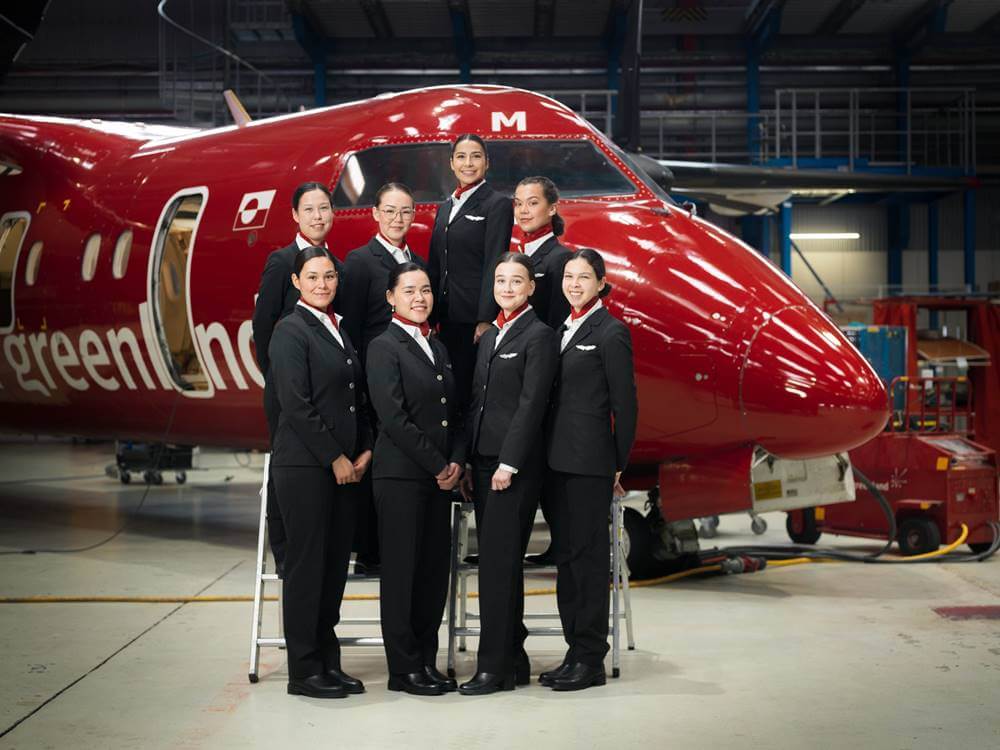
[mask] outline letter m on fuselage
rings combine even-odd
[[[526,111],[516,111],[508,117],[504,112],[491,112],[491,130],[494,132],[499,132],[503,130],[512,128],[519,132],[526,131]]]

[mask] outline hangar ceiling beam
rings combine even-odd
[[[897,50],[911,54],[917,52],[928,40],[932,35],[944,33],[946,25],[948,8],[954,0],[927,0],[899,24],[893,34],[893,45]]]
[[[554,32],[555,10],[555,0],[536,0],[534,11],[534,35],[537,37],[552,37]]]
[[[815,34],[822,36],[827,36],[836,34],[859,9],[865,5],[866,0],[840,0],[827,15],[816,29]]]
[[[976,30],[978,34],[993,36],[1000,34],[1000,11],[998,11],[979,26]]]
[[[391,24],[383,4],[380,0],[360,0],[361,7],[373,32],[378,39],[393,39],[394,33]]]
[[[460,82],[465,83],[471,82],[471,66],[474,53],[474,40],[471,17],[468,0],[448,0],[448,9],[452,25],[454,43],[460,69]]]

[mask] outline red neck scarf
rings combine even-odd
[[[393,313],[393,318],[407,326],[414,326],[419,328],[421,335],[428,337],[430,333],[430,325],[426,321],[422,323],[417,323],[402,316],[397,313]]]
[[[405,239],[400,243],[395,242],[379,231],[377,234],[387,243],[401,250],[405,249]]]
[[[310,246],[315,247],[320,247],[329,250],[326,246],[325,242],[318,245],[314,245],[312,241],[307,238],[300,230],[297,235]]]
[[[326,312],[329,318],[333,325],[334,330],[339,330],[339,325],[336,316],[333,312]]]
[[[596,296],[589,302],[578,312],[572,307],[570,311],[571,315],[571,321],[575,321],[582,317],[595,306],[600,298]]]
[[[512,322],[517,318],[529,307],[529,303],[527,301],[516,309],[507,317],[502,309],[498,315],[495,322],[498,327],[503,330],[504,326]]]
[[[452,196],[457,199],[467,192],[471,190],[484,182],[483,178],[471,184],[467,185],[461,185],[457,187]]]
[[[552,226],[551,222],[532,232],[522,232],[523,238],[523,243],[526,244],[541,238],[546,235],[553,232]]]

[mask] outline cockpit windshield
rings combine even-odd
[[[497,190],[512,195],[519,180],[529,176],[544,175],[553,180],[564,198],[576,198],[635,194],[636,187],[603,152],[588,140],[551,140],[509,141],[488,141],[489,161],[488,181]],[[373,204],[375,192],[386,182],[399,181],[410,187],[418,203],[441,203],[455,187],[455,178],[449,166],[450,146],[447,142],[377,146],[354,154],[349,157],[333,195],[334,208],[366,207]]]

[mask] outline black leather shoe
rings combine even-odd
[[[510,691],[515,689],[515,674],[500,675],[483,672],[477,672],[471,680],[459,686],[458,691],[464,695],[485,695],[501,691]]]
[[[551,687],[554,680],[562,676],[569,670],[573,663],[570,662],[565,661],[553,670],[540,673],[539,678],[539,683],[547,687]]]
[[[444,691],[438,683],[431,681],[422,671],[403,675],[390,675],[388,682],[388,689],[392,691],[400,691],[415,695],[428,696],[443,695]]]
[[[323,673],[305,678],[297,679],[290,679],[287,686],[287,693],[291,695],[301,695],[316,698],[345,698],[348,694],[347,690],[341,685],[332,681]]]
[[[433,665],[424,665],[423,673],[428,680],[440,686],[443,692],[454,692],[457,688],[456,680],[448,677],[442,673]]]
[[[557,691],[567,691],[580,690],[595,686],[606,685],[606,675],[603,666],[596,667],[580,663],[575,663],[561,676],[552,680],[552,688]]]
[[[326,675],[332,683],[341,685],[348,694],[360,694],[365,692],[365,687],[362,681],[338,669],[331,668],[326,671]]]
[[[523,651],[520,656],[515,661],[515,678],[516,684],[520,686],[529,684],[531,671],[530,662],[526,654]]]
[[[375,577],[380,575],[380,564],[368,561],[360,561],[356,560],[353,566],[353,574],[364,576]]]
[[[554,552],[551,547],[542,553],[534,555],[527,555],[524,559],[524,563],[537,566],[552,566],[556,565],[556,561]]]

